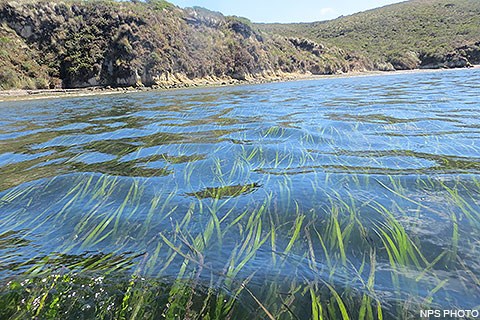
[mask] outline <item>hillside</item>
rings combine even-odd
[[[0,90],[12,89],[106,87],[146,86],[167,88],[206,84],[235,83],[241,81],[263,81],[296,77],[300,74],[330,74],[356,71],[410,69],[421,67],[463,67],[480,62],[480,0],[415,0],[328,21],[308,24],[254,24],[243,18],[227,16],[198,7],[181,9],[163,0],[134,1],[92,0],[37,1],[29,0],[0,0]]]
[[[434,68],[439,67],[464,67],[469,63],[476,64],[480,63],[480,0],[412,0],[367,11],[325,22],[290,24],[259,24],[258,27],[265,32],[290,36],[300,36],[332,46],[336,46],[357,55],[364,56],[369,62],[369,67],[383,69],[412,69],[420,67]]]
[[[200,8],[180,9],[165,1],[151,0],[147,2],[83,1],[0,1],[0,88],[73,88],[95,86],[153,86],[168,87],[193,85],[199,83],[220,83],[241,81],[281,79],[295,73],[332,73],[342,68],[345,60],[338,51],[313,44],[311,50],[300,49],[298,44],[278,35],[265,35],[246,19],[226,16]]]

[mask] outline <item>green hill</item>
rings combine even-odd
[[[175,87],[209,83],[226,83],[238,81],[259,81],[286,78],[298,73],[333,73],[344,60],[339,54],[323,55],[299,49],[290,41],[281,35],[267,35],[261,32],[247,19],[227,16],[201,8],[181,9],[163,0],[122,2],[105,0],[27,1],[0,1],[0,89],[21,88],[73,88],[95,86],[146,86]],[[326,53],[330,52],[329,48],[321,48]]]
[[[367,11],[325,22],[290,24],[258,24],[261,30],[271,33],[305,37],[325,44],[339,47],[349,52],[353,55],[366,57],[370,68],[411,69],[419,67],[446,67],[465,66],[467,61],[476,64],[480,63],[479,47],[480,43],[480,0],[412,0]]]
[[[324,22],[297,24],[254,24],[244,18],[227,16],[198,7],[181,9],[163,0],[133,1],[93,0],[36,1],[32,0],[0,0],[0,89],[71,88],[98,86],[125,87],[129,86],[176,87],[204,84],[234,83],[240,81],[264,81],[294,77],[300,74],[331,74],[355,71],[450,67],[464,67],[480,62],[480,0],[414,0]]]

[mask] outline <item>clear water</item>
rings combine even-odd
[[[366,316],[378,317],[378,305],[384,318],[417,318],[421,309],[475,309],[480,303],[480,70],[470,70],[344,78],[242,86],[0,103],[0,285],[0,305],[12,303],[29,315],[66,318],[117,317],[124,304],[128,313],[139,309],[145,317],[183,318],[187,315],[242,318],[255,316],[306,320],[314,315],[314,295],[318,299],[326,319],[342,315],[336,292],[350,317],[357,319],[367,298]],[[149,296],[147,313],[144,300],[126,301],[134,288],[137,296]],[[3,317],[13,317],[14,311],[3,311]],[[188,299],[180,298],[177,292],[184,292]],[[232,300],[234,306],[221,306]]]

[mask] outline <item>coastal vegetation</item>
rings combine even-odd
[[[2,37],[12,44],[3,48],[1,61],[3,65],[0,84],[3,89],[29,87],[33,78],[43,79],[49,87],[74,88],[96,86],[155,86],[168,87],[182,85],[191,85],[199,82],[222,83],[260,79],[281,78],[285,73],[307,72],[326,58],[298,51],[285,37],[264,35],[247,19],[227,16],[201,8],[180,9],[163,1],[135,2],[91,1],[67,1],[61,2],[39,1],[22,1],[18,2],[2,1],[0,5],[0,21]],[[14,53],[20,47],[28,48],[27,55],[18,56]],[[21,66],[31,61],[37,61],[32,71]]]
[[[190,86],[208,83],[223,84],[245,81],[264,81],[294,77],[300,74],[330,74],[374,70],[388,71],[419,68],[440,68],[465,67],[480,63],[480,4],[474,0],[413,0],[325,22],[294,24],[255,24],[242,17],[226,16],[200,7],[181,9],[165,1],[122,1],[100,0],[81,1],[67,0],[59,2],[22,0],[18,1],[1,0],[0,8],[0,89],[75,88],[100,86],[124,87],[135,86],[167,87]]]
[[[306,38],[340,48],[356,56],[361,56],[370,68],[384,68],[390,70],[422,68],[465,67],[468,63],[475,64],[480,64],[480,3],[475,0],[411,0],[347,16],[343,16],[334,20],[311,23],[283,24],[259,24],[260,29],[268,32]]]

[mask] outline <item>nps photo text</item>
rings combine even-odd
[[[420,316],[427,319],[432,318],[465,319],[475,319],[480,318],[480,310],[465,310],[461,309],[455,310],[443,310],[429,309],[420,311]]]

